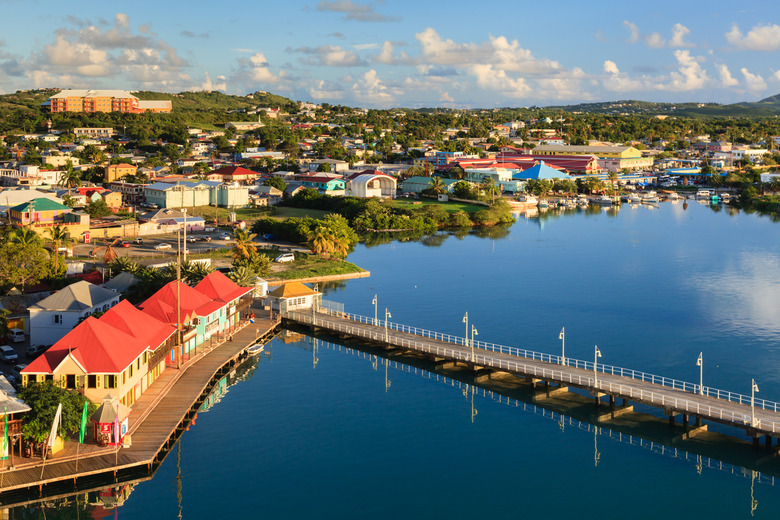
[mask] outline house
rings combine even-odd
[[[261,185],[259,186],[255,186],[250,189],[250,196],[255,200],[255,204],[259,206],[270,206],[278,204],[281,200],[283,195],[282,191],[272,186]]]
[[[119,303],[120,295],[114,291],[109,290],[82,280],[66,287],[48,297],[29,307],[30,317],[30,344],[53,345],[75,327],[82,319],[86,318],[99,311],[104,312]]]
[[[238,182],[245,184],[258,178],[259,174],[256,172],[242,167],[234,166],[227,166],[214,170],[209,173],[209,180],[218,180],[211,178],[215,176],[223,182],[228,183]]]
[[[114,191],[106,191],[100,194],[101,197],[108,207],[112,209],[117,209],[121,207],[123,203],[123,197],[121,193]]]
[[[367,170],[348,177],[348,195],[364,198],[374,197],[383,198],[394,198],[397,190],[397,182],[395,178],[375,170]]]
[[[322,294],[300,282],[289,282],[268,293],[266,301],[266,305],[270,305],[272,310],[278,311],[283,316],[287,311],[304,309],[317,308],[321,305]]]
[[[21,430],[24,414],[32,409],[16,396],[16,390],[4,375],[0,375],[0,421],[7,425],[9,441],[9,445],[0,455],[0,457],[7,458],[11,450],[19,450],[18,446],[22,438],[22,430]]]
[[[300,179],[303,187],[310,188],[314,188],[321,192],[329,194],[338,194],[334,192],[343,192],[346,188],[346,183],[343,179],[317,175],[318,176],[311,176]]]
[[[34,382],[52,381],[63,388],[78,390],[93,402],[99,402],[109,391],[120,396],[122,405],[131,406],[165,368],[166,355],[175,340],[175,329],[140,311],[128,302],[124,301],[114,309],[99,318],[89,317],[28,365],[22,372],[22,386]]]
[[[544,161],[540,161],[539,163],[532,167],[520,172],[516,173],[511,177],[516,180],[524,180],[533,179],[537,180],[558,179],[564,179],[569,178],[568,174],[545,164]]]
[[[71,212],[72,208],[48,198],[36,198],[29,201],[10,208],[10,218],[12,222],[18,225],[26,225],[34,223],[56,223],[65,221],[65,215]]]
[[[106,166],[105,170],[104,181],[107,183],[112,182],[127,176],[134,176],[138,170],[137,166],[125,163],[121,163],[117,164],[113,164]]]

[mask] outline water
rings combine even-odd
[[[629,432],[646,431],[645,438],[580,421],[592,408],[576,405],[564,415],[526,399],[513,399],[412,367],[383,360],[367,353],[307,339],[272,343],[272,356],[266,356],[196,421],[150,482],[136,484],[117,516],[129,518],[220,518],[243,517],[292,518],[473,518],[508,515],[601,518],[658,518],[669,514],[737,518],[776,517],[780,510],[780,480],[776,462],[757,464],[755,455],[745,464],[764,473],[742,468],[727,447],[697,446],[698,453],[654,442],[658,431],[640,425]],[[698,382],[697,356],[703,351],[705,385],[749,394],[752,377],[760,387],[759,397],[780,401],[778,342],[780,335],[780,228],[767,218],[679,202],[654,209],[623,206],[616,216],[600,211],[518,221],[507,234],[454,236],[423,242],[395,242],[373,247],[359,246],[349,259],[373,274],[328,290],[327,299],[344,302],[347,311],[373,317],[372,297],[377,294],[380,319],[387,307],[395,322],[462,335],[464,311],[482,340],[559,354],[558,332],[566,326],[566,356],[591,360],[596,343],[602,353],[601,362]]]

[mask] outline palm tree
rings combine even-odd
[[[253,241],[256,236],[257,235],[246,230],[236,229],[233,234],[232,253],[234,264],[239,263],[245,263],[250,261],[257,253],[256,246]]]
[[[321,256],[332,251],[332,244],[330,238],[329,228],[322,224],[318,224],[310,233],[308,237],[308,244],[313,253]]]
[[[234,268],[227,276],[234,282],[238,285],[244,287],[248,287],[254,284],[254,280],[257,275],[254,270],[246,266],[240,266]]]
[[[618,173],[616,172],[609,172],[608,177],[608,178],[611,183],[613,191],[616,191],[616,187],[618,179]]]
[[[54,260],[55,270],[59,265],[59,249],[63,246],[72,243],[73,241],[67,228],[59,224],[45,231],[48,233],[49,237],[48,241],[52,243],[54,255]]]
[[[429,182],[429,187],[434,193],[439,194],[446,192],[446,186],[442,178],[437,176],[433,176]]]
[[[141,265],[137,262],[133,260],[129,257],[117,257],[111,264],[111,270],[117,273],[124,271],[128,272],[132,274],[136,274],[143,269]]]
[[[214,271],[213,267],[202,262],[193,262],[187,261],[188,266],[185,272],[184,266],[183,264],[182,269],[183,276],[186,276],[188,284],[195,285],[205,278],[209,274]]]
[[[28,227],[13,230],[9,235],[8,239],[10,243],[16,243],[25,246],[40,243],[41,239],[39,235],[35,231]]]
[[[72,187],[77,187],[81,185],[81,180],[80,173],[75,171],[73,168],[72,164],[69,160],[66,164],[66,169],[63,171],[59,181],[59,184],[63,186],[67,186],[68,190],[68,196],[70,197]]]

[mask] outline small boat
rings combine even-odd
[[[641,200],[642,200],[643,203],[657,203],[659,202],[659,198],[656,192],[654,191],[650,191],[646,193],[645,193]]]
[[[705,189],[699,189],[696,194],[696,198],[703,199],[709,199],[712,197],[713,193],[712,191]]]
[[[613,198],[607,195],[603,195],[593,200],[593,203],[598,205],[607,206],[611,206],[613,203]]]
[[[673,191],[667,195],[670,200],[676,200],[680,197],[679,196],[676,192]]]
[[[538,201],[538,207],[544,209],[544,208],[548,208],[550,207],[550,203],[545,199],[542,199]]]
[[[639,204],[642,202],[642,198],[640,195],[636,194],[632,194],[630,197],[630,200],[629,200],[631,204]]]
[[[252,356],[256,355],[260,353],[264,350],[265,346],[265,345],[261,343],[257,343],[257,344],[250,346],[246,351],[248,355]]]

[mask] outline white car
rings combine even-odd
[[[222,240],[226,240],[228,241],[233,240],[233,238],[232,236],[227,234],[224,234],[219,237],[221,241]]]
[[[196,242],[200,239],[197,238],[199,237],[191,236],[187,238],[187,242],[192,243]]]
[[[10,340],[14,343],[20,343],[25,341],[25,334],[23,330],[16,328],[12,328],[9,332],[9,336]]]
[[[281,255],[280,255],[274,259],[274,262],[280,263],[291,262],[295,260],[295,257],[293,253],[285,253]]]
[[[18,356],[15,350],[11,347],[7,345],[2,345],[0,348],[0,360],[7,362],[14,362],[18,360]]]
[[[156,250],[160,250],[171,249],[172,246],[170,244],[166,243],[161,243],[154,246],[155,251]]]

